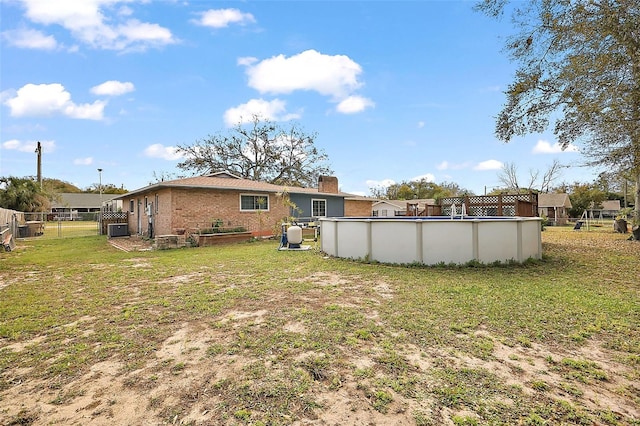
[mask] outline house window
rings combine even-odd
[[[326,200],[321,200],[316,199],[312,200],[312,216],[315,217],[325,217],[326,215]]]
[[[253,211],[262,210],[266,211],[269,210],[269,199],[268,195],[258,195],[240,194],[240,211]]]
[[[159,203],[159,198],[158,194],[155,194],[155,204],[154,202],[155,213],[158,213],[159,209],[158,207]]]
[[[133,199],[131,199],[130,202],[129,211],[132,213],[134,213],[135,204],[135,200]]]

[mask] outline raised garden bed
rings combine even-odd
[[[252,233],[248,231],[244,231],[242,232],[230,232],[222,233],[200,234],[193,234],[192,238],[196,239],[198,247],[203,247],[237,242],[248,241],[252,238]]]

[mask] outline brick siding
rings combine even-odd
[[[344,204],[345,217],[370,217],[372,214],[372,201],[368,200],[349,200],[345,199]]]
[[[138,231],[138,202],[142,203],[140,207],[142,234],[147,234],[148,226],[148,217],[144,208],[145,196],[148,203],[154,202],[154,235],[167,235],[176,234],[183,230],[188,234],[212,227],[213,222],[218,219],[223,220],[223,227],[232,226],[243,226],[256,235],[272,235],[275,230],[279,230],[283,219],[289,215],[289,209],[276,194],[256,193],[232,190],[197,189],[191,188],[162,188],[152,192],[136,194],[134,200],[135,211],[129,215],[129,228],[132,235]],[[269,198],[269,211],[240,211],[240,194],[265,196]],[[129,206],[129,198],[125,204]]]

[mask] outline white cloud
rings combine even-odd
[[[473,168],[474,170],[481,171],[494,170],[498,170],[502,169],[503,165],[503,163],[497,160],[488,160],[479,163],[475,166]]]
[[[258,60],[258,59],[254,57],[241,57],[237,59],[237,65],[244,66],[249,66],[259,61]]]
[[[16,139],[12,139],[2,143],[2,148],[8,150],[15,150],[21,152],[25,152],[34,153],[36,149],[38,141],[21,141]],[[55,149],[55,142],[46,140],[41,142],[42,153],[52,153]]]
[[[89,165],[93,164],[93,158],[91,157],[85,157],[87,158],[82,158],[74,159],[73,164],[76,165]]]
[[[490,92],[500,92],[502,91],[501,86],[497,85],[493,85],[495,86],[488,86],[480,89],[480,92],[485,92],[483,93]]]
[[[370,188],[386,188],[397,183],[394,180],[390,179],[384,179],[380,181],[374,180],[366,180],[366,185]]]
[[[2,33],[2,37],[7,41],[9,45],[20,48],[47,50],[53,50],[57,48],[58,44],[53,36],[48,36],[39,31],[31,29],[17,29],[15,30],[9,30]]]
[[[532,150],[532,153],[537,154],[553,154],[565,152],[578,152],[578,148],[573,144],[569,144],[566,149],[563,150],[560,144],[557,142],[552,145],[550,142],[543,140],[538,140],[538,141]]]
[[[419,128],[423,128],[425,126],[425,122],[424,121],[420,121],[417,123],[417,127]]]
[[[433,174],[429,173],[421,175],[411,178],[410,181],[419,181],[424,180],[428,182],[435,182],[435,177]]]
[[[277,121],[286,121],[299,118],[300,114],[290,113],[286,113],[286,102],[278,99],[268,101],[261,99],[253,99],[246,103],[229,109],[224,114],[224,121],[227,126],[231,127],[240,123],[252,122],[254,115],[266,120]]]
[[[472,165],[468,162],[460,163],[449,163],[449,162],[445,160],[435,166],[437,170],[459,170],[463,169],[468,168]]]
[[[95,86],[90,89],[91,93],[98,95],[117,96],[131,92],[135,90],[133,83],[129,82],[122,82],[111,80],[103,83],[99,85]]]
[[[183,158],[182,154],[177,152],[177,148],[172,146],[164,146],[161,144],[153,144],[144,149],[144,155],[148,157],[155,158],[159,158],[170,161],[174,161]]]
[[[48,116],[56,114],[61,114],[71,118],[82,119],[101,120],[103,117],[103,112],[107,101],[96,101],[91,104],[75,104],[71,99],[71,94],[60,84],[54,83],[52,84],[28,84],[19,89],[16,93],[15,97],[5,100],[4,104],[8,106],[11,110],[10,114],[15,117],[26,116]]]
[[[248,85],[262,93],[287,94],[297,90],[304,90],[315,91],[326,96],[331,96],[337,100],[344,99],[363,84],[357,80],[363,69],[346,55],[326,55],[313,50],[308,50],[288,58],[283,55],[274,56],[247,67],[246,72],[249,78]]]
[[[123,6],[118,10],[118,14],[122,16],[129,16],[133,15],[133,10],[127,6]]]
[[[369,99],[359,96],[353,95],[355,96],[350,96],[340,102],[336,108],[337,111],[341,113],[348,114],[357,113],[362,111],[369,107],[375,106],[375,103]]]
[[[244,13],[237,9],[233,8],[228,9],[212,9],[201,13],[200,19],[192,21],[199,25],[216,28],[224,28],[229,26],[229,24],[235,24],[244,25],[257,22],[251,13]]]
[[[159,45],[170,44],[174,42],[171,32],[157,24],[147,23],[141,22],[135,19],[132,19],[127,21],[127,22],[116,27],[117,31],[125,40],[120,40],[119,44],[124,48],[133,43],[140,42],[152,45]]]
[[[59,0],[55,1],[37,0],[21,0],[26,10],[26,17],[36,23],[46,25],[59,25],[70,31],[75,38],[95,48],[115,50],[143,50],[151,46],[158,46],[171,44],[176,42],[169,30],[156,24],[141,22],[135,19],[128,19],[129,13],[119,13],[126,9],[117,10],[116,5],[129,0]]]

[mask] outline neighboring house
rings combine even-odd
[[[96,213],[100,212],[101,200],[106,211],[117,211],[122,209],[122,203],[112,200],[117,197],[117,194],[106,194],[84,193],[59,193],[51,203],[51,213],[48,215],[51,220],[77,220],[88,214]]]
[[[329,176],[320,176],[317,188],[305,188],[281,186],[258,181],[243,179],[225,171],[208,175],[161,182],[115,197],[123,202],[129,213],[129,232],[133,234],[148,234],[151,229],[154,235],[171,235],[185,232],[189,234],[200,230],[212,228],[214,223],[221,221],[222,227],[231,227],[242,226],[256,235],[271,235],[279,227],[283,220],[290,217],[310,219],[320,217],[341,217],[347,215],[359,216],[361,211],[370,211],[372,200],[339,191],[337,178]]]
[[[436,199],[413,199],[405,201],[406,209],[406,215],[415,216],[431,216],[435,214],[433,207],[436,206]]]
[[[388,200],[380,200],[373,203],[372,206],[372,216],[379,217],[391,217],[399,215],[404,215],[406,211],[406,201]]]
[[[602,202],[602,215],[608,217],[616,217],[619,213],[621,209],[620,200],[607,200]]]
[[[391,216],[403,216],[407,215],[412,216],[419,215],[427,209],[427,206],[434,206],[436,203],[435,199],[415,199],[411,200],[380,200],[374,203],[372,207],[372,215],[380,217]]]
[[[563,225],[567,223],[569,216],[568,211],[572,206],[568,193],[538,193],[538,215],[547,217],[550,223],[558,225]]]

